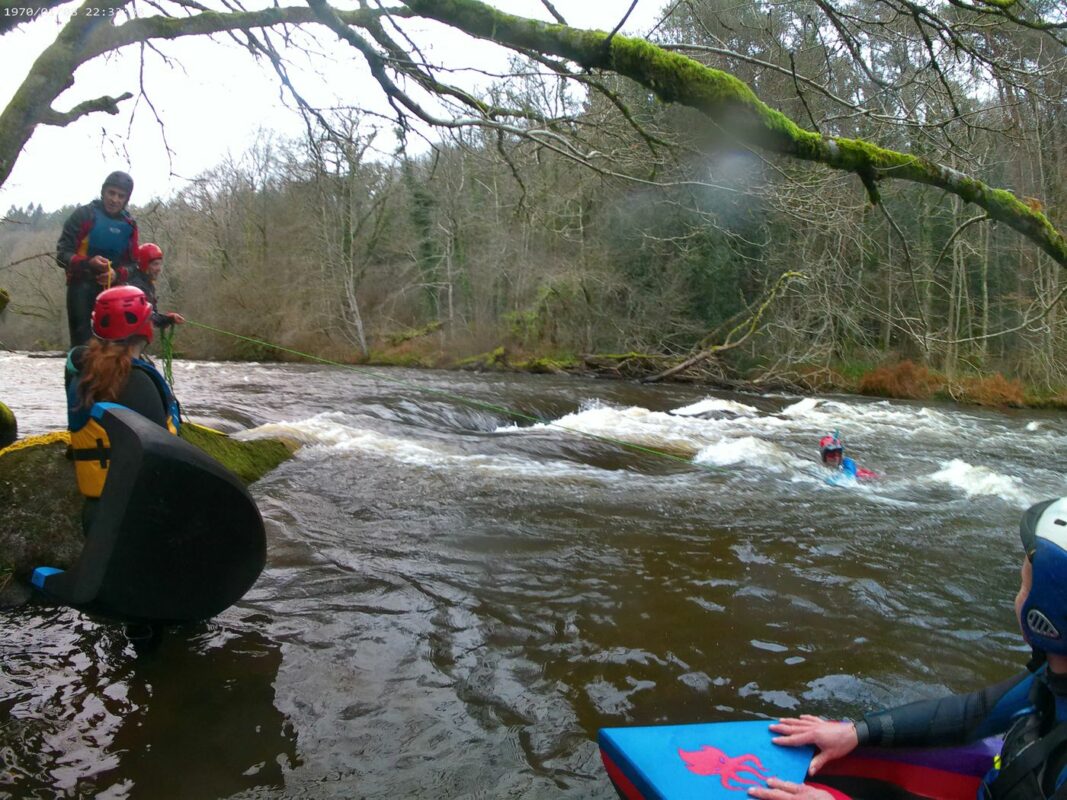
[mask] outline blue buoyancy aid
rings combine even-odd
[[[131,218],[124,212],[118,217],[108,216],[100,205],[93,204],[93,223],[79,247],[79,253],[89,258],[100,256],[119,264],[125,260],[130,248],[130,241],[134,231],[134,225]]]
[[[994,767],[986,777],[978,794],[979,800],[1043,800],[1050,797],[1060,798],[1067,793],[1067,771],[1064,767],[1064,749],[1067,745],[1067,698],[1053,695],[1047,685],[1047,666],[1042,666],[1035,677],[1028,693],[1028,705],[1015,715],[1013,724],[1005,735],[1001,751],[995,760]],[[1051,769],[1058,769],[1060,774],[1052,775],[1045,774]],[[1046,794],[1045,786],[1052,786]]]

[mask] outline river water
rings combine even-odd
[[[557,377],[177,361],[175,389],[189,418],[248,437],[284,434],[304,442],[296,457],[250,488],[268,524],[268,564],[260,580],[239,604],[204,625],[169,629],[158,651],[138,655],[117,627],[41,602],[0,613],[0,796],[136,798],[614,798],[594,741],[601,726],[761,718],[803,712],[842,715],[980,685],[1012,674],[1027,660],[1011,611],[1021,554],[1017,531],[1020,513],[1032,502],[1066,493],[1067,420],[1061,413],[992,411],[865,398],[730,394],[685,386],[648,386]],[[60,361],[0,353],[0,398],[16,412],[25,435],[64,426]],[[817,439],[840,428],[853,458],[883,475],[876,483],[847,487],[828,486],[817,462]],[[624,449],[604,438],[664,451],[668,456]]]

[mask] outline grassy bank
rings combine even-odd
[[[769,367],[767,363],[733,352],[728,359],[706,361],[673,376],[669,380],[728,390],[785,391],[804,395],[816,393],[846,393],[895,399],[938,400],[987,407],[1067,409],[1067,386],[1032,385],[998,372],[958,372],[951,376],[906,359],[869,360],[859,359]],[[305,352],[317,358],[352,365],[552,374],[645,381],[680,363],[682,358],[641,352],[584,354],[504,345],[470,355],[472,342],[445,344],[432,328],[390,338],[363,358],[336,343],[303,342]],[[254,353],[232,352],[220,357],[241,360],[301,362],[298,351],[261,346]],[[199,355],[177,351],[178,358]]]
[[[826,385],[818,388],[884,398],[949,401],[964,405],[1000,408],[1040,408],[1067,409],[1067,387],[1056,387],[1029,385],[1016,378],[1010,378],[999,372],[945,374],[908,360],[901,360],[877,365],[858,363],[841,364],[827,370]]]
[[[906,359],[882,363],[851,361],[824,365],[798,364],[787,372],[770,372],[759,365],[728,365],[717,362],[692,368],[671,380],[724,389],[762,391],[785,390],[803,394],[837,392],[893,399],[938,400],[967,405],[1000,408],[1038,408],[1067,409],[1067,387],[1033,386],[1000,373],[960,373],[950,376]],[[368,365],[511,372],[570,374],[580,376],[637,380],[645,380],[673,366],[679,359],[652,354],[634,353],[611,354],[531,353],[502,346],[477,355],[456,359],[437,349],[415,347],[408,341],[401,347],[372,352]]]

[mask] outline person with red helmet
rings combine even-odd
[[[153,243],[146,243],[140,246],[138,253],[138,264],[140,272],[148,275],[155,280],[161,272],[162,268],[163,252],[157,244]]]
[[[179,408],[169,385],[152,363],[143,357],[143,349],[153,339],[152,308],[143,291],[135,286],[119,286],[101,292],[96,298],[91,317],[93,337],[89,344],[73,348],[67,356],[67,376],[68,425],[79,490],[91,501],[99,498],[107,477],[110,449],[107,434],[93,415],[95,404],[106,402],[124,405],[176,434],[180,425]],[[86,508],[91,511],[95,506],[90,502]]]
[[[138,229],[136,221],[126,210],[133,188],[133,180],[126,172],[115,171],[109,174],[102,185],[100,198],[78,208],[66,220],[57,244],[56,261],[66,272],[68,326],[72,347],[86,344],[92,335],[90,318],[96,296],[105,288],[126,282],[132,271],[138,249]]]
[[[152,320],[157,328],[163,329],[172,325],[184,323],[185,319],[182,315],[176,312],[159,313],[155,284],[162,271],[163,265],[163,251],[156,243],[145,243],[138,248],[138,268],[129,276],[129,284],[142,289],[153,309],[153,315]]]
[[[838,471],[849,478],[861,480],[870,480],[878,477],[876,473],[868,469],[858,466],[854,460],[844,455],[844,446],[838,430],[821,438],[819,444],[821,458],[824,465],[833,470]]]

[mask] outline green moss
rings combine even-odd
[[[894,171],[924,169],[925,165],[920,159],[883,148],[863,140],[837,137],[821,141],[826,162],[836,167],[852,171],[869,168],[890,174]],[[934,178],[932,171],[928,177]],[[932,170],[936,165],[929,164]]]
[[[465,358],[459,361],[455,365],[458,369],[475,370],[479,369],[494,370],[503,370],[511,368],[505,347],[501,346],[491,351]]]
[[[387,337],[388,344],[396,346],[415,339],[424,337],[440,330],[443,322],[435,321],[424,326],[413,329],[409,329],[395,333]]]
[[[83,498],[77,489],[72,463],[65,456],[66,442],[52,441],[11,450],[0,457],[0,607],[14,605],[27,597],[25,580],[35,566],[69,567],[79,555],[84,544],[80,519]],[[193,424],[182,426],[182,438],[199,447],[231,470],[246,483],[253,482],[291,456],[291,448],[279,440],[238,441]]]
[[[630,351],[630,352],[618,354],[596,354],[599,359],[613,360],[642,359],[648,359],[650,354],[641,353]]]
[[[80,521],[82,497],[77,490],[72,465],[65,457],[66,445],[60,441],[11,451],[0,457],[0,574],[12,574],[18,578],[27,577],[35,566],[46,565],[68,567],[80,553],[83,543]],[[21,599],[19,581],[8,581],[7,589],[0,591],[0,606],[13,604]]]
[[[554,374],[581,371],[584,367],[583,362],[573,354],[551,357],[540,357],[518,362],[513,366],[518,370],[538,374]]]
[[[187,423],[182,426],[180,434],[182,439],[202,449],[233,472],[247,484],[254,482],[286,460],[291,456],[295,446],[275,439],[244,441],[235,440],[223,434],[194,424]]]
[[[18,431],[17,421],[13,412],[4,403],[0,402],[0,448],[6,447],[17,439]]]

